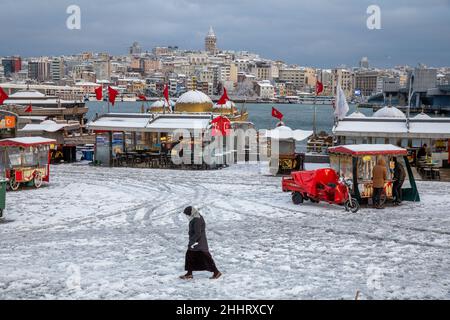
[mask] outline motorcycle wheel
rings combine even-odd
[[[360,207],[359,202],[354,198],[348,198],[350,199],[346,201],[345,206],[346,211],[351,211],[349,212],[355,213],[359,211]]]
[[[15,180],[15,178],[11,178],[9,182],[9,186],[12,191],[17,191],[19,188],[20,187],[20,183]]]
[[[292,195],[292,202],[296,205],[298,205],[304,202],[302,201],[304,200],[302,194],[298,192],[294,192]]]

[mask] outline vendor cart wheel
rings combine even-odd
[[[345,206],[346,211],[351,211],[349,212],[355,213],[359,211],[360,207],[359,202],[354,198],[350,198],[350,199],[346,201]]]
[[[11,190],[16,191],[19,189],[20,185],[20,183],[16,181],[17,180],[13,177],[11,178],[10,178],[9,182],[9,186]]]
[[[36,171],[33,182],[35,187],[38,188],[40,188],[42,185],[43,180],[42,175],[41,173],[37,172]]]
[[[299,205],[299,204],[303,203],[304,198],[303,198],[302,194],[298,192],[294,192],[292,195],[292,201],[295,205]]]

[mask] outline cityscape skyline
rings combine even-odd
[[[212,25],[218,37],[217,47],[221,50],[247,51],[259,53],[262,57],[294,64],[328,68],[342,65],[355,66],[362,56],[368,56],[372,66],[391,67],[397,65],[416,65],[420,63],[435,67],[450,66],[450,40],[450,25],[448,18],[450,11],[450,0],[436,0],[423,4],[418,1],[398,1],[394,4],[378,0],[381,11],[381,30],[369,30],[366,25],[368,1],[337,4],[327,1],[316,3],[309,1],[256,2],[252,1],[230,2],[220,4],[201,1],[183,1],[171,0],[160,3],[152,1],[139,1],[131,5],[105,1],[100,14],[97,6],[83,0],[76,2],[81,10],[81,30],[68,30],[65,25],[67,17],[66,8],[71,5],[70,1],[61,1],[56,4],[48,1],[37,4],[26,1],[19,3],[7,0],[0,15],[0,24],[3,29],[9,30],[8,39],[0,44],[1,55],[42,56],[52,56],[78,54],[85,51],[98,52],[107,52],[113,55],[126,54],[126,49],[132,41],[137,41],[148,51],[157,46],[176,46],[184,50],[203,50],[203,39]],[[22,25],[18,26],[18,21],[14,12],[20,13]]]

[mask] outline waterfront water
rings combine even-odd
[[[312,130],[313,126],[313,115],[314,105],[284,104],[254,104],[246,103],[245,107],[249,113],[249,121],[253,122],[257,129],[269,129],[274,128],[278,121],[277,119],[271,116],[271,110],[273,106],[285,115],[283,120],[286,125],[294,129]],[[333,125],[333,109],[331,105],[316,105],[316,123],[318,132],[323,131],[330,133]],[[111,112],[126,113],[137,113],[141,112],[142,102],[117,102],[114,107],[109,108]],[[87,102],[86,105],[90,108],[87,116],[90,121],[97,113],[100,115],[107,112],[107,102]],[[372,109],[360,109],[360,111],[367,115],[372,115]],[[356,110],[355,106],[351,104],[349,114]],[[238,109],[242,108],[243,104],[237,104]],[[147,103],[145,107],[148,108],[151,103]]]

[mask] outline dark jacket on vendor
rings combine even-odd
[[[204,219],[200,214],[196,208],[192,208],[192,213],[190,217],[189,228],[189,239],[188,250],[197,251],[209,251],[208,245],[205,228],[205,223]]]

